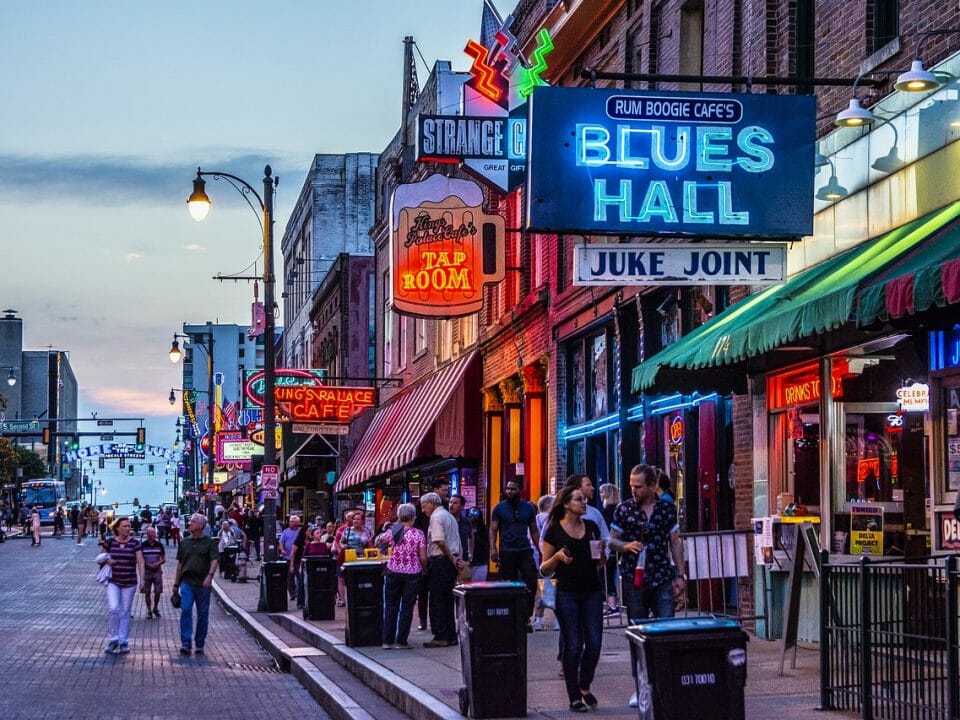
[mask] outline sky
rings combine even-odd
[[[55,348],[68,351],[80,388],[80,417],[145,417],[149,444],[172,447],[177,414],[168,401],[170,388],[181,386],[181,367],[167,359],[172,336],[185,323],[250,323],[251,284],[213,281],[214,275],[262,274],[259,218],[225,182],[207,182],[213,209],[201,225],[191,220],[185,205],[197,167],[235,173],[260,190],[265,163],[280,180],[276,200],[277,259],[285,224],[315,154],[382,150],[399,127],[404,35],[412,35],[426,63],[447,58],[458,71],[471,64],[462,51],[467,39],[478,37],[483,0],[276,0],[270,3],[230,0],[148,2],[144,0],[5,0],[0,3],[0,85],[3,89],[0,139],[0,308],[14,308],[23,320],[25,349]],[[170,502],[173,484],[164,488],[162,464],[156,476],[128,478],[113,461],[93,479],[104,486],[103,502]],[[514,0],[495,0],[502,16],[514,8]],[[430,72],[418,53],[418,76],[422,84]]]

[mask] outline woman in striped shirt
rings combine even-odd
[[[124,654],[129,652],[128,642],[132,605],[138,585],[138,578],[144,577],[144,562],[140,541],[132,535],[132,527],[129,518],[121,518],[115,522],[112,528],[113,536],[105,540],[102,544],[103,551],[111,556],[103,563],[111,566],[112,574],[107,586],[107,618],[109,643],[104,651],[111,654]]]

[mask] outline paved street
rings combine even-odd
[[[89,538],[81,548],[68,536],[62,540],[45,537],[40,548],[32,548],[26,539],[12,539],[0,546],[0,632],[4,654],[4,689],[0,693],[0,719],[18,718],[182,718],[193,712],[205,719],[328,718],[326,714],[291,675],[278,672],[272,659],[215,601],[211,604],[210,625],[206,657],[180,657],[178,623],[167,596],[162,599],[160,620],[145,620],[142,595],[135,600],[129,656],[104,655],[106,621],[104,590],[95,580],[97,545]],[[166,582],[169,588],[175,566],[170,554]]]

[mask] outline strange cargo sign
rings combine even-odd
[[[537,87],[530,100],[528,152],[528,228],[535,231],[592,234],[783,238],[812,234],[815,124],[815,100],[813,96],[693,93],[559,87]]]
[[[435,174],[420,182],[400,185],[394,193],[391,205],[391,302],[393,311],[403,314],[428,317],[456,317],[476,313],[481,309],[483,285],[503,280],[505,270],[504,249],[505,223],[501,216],[483,212],[483,192],[475,182]]]
[[[649,285],[653,284],[692,285],[707,283],[715,285],[767,285],[783,283],[786,279],[787,247],[786,243],[765,243],[717,245],[697,244],[621,244],[597,243],[575,246],[573,285]]]

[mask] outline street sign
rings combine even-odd
[[[269,499],[274,500],[278,499],[279,495],[277,489],[262,489],[261,498],[265,500]]]
[[[276,491],[279,484],[279,465],[263,465],[261,469],[261,486],[264,491],[271,490]]]
[[[113,426],[113,420],[97,420],[97,425],[101,427],[108,426]]]
[[[15,420],[13,421],[8,421],[0,422],[0,432],[18,432],[39,431],[40,427],[38,420],[31,420],[27,421],[23,420]]]
[[[114,440],[114,435],[110,434],[100,435],[100,441],[104,441],[111,442]]]
[[[347,435],[349,431],[349,426],[345,424],[317,423],[292,423],[292,432],[298,434],[313,434],[336,435]]]

